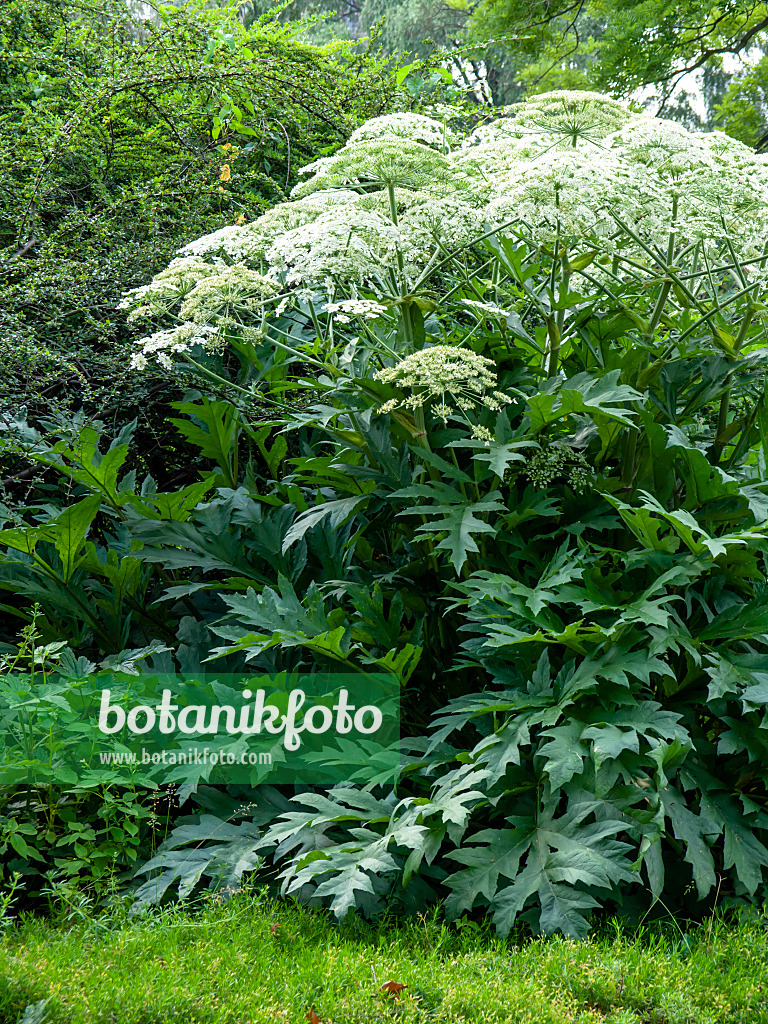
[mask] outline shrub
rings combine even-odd
[[[177,427],[207,458],[214,492],[181,523],[125,513],[137,560],[177,575],[162,604],[177,616],[185,599],[220,643],[209,656],[231,670],[385,669],[400,679],[404,698],[404,768],[392,791],[337,787],[327,794],[301,793],[274,821],[276,798],[256,792],[261,836],[251,847],[279,870],[284,892],[346,912],[418,907],[443,897],[450,916],[485,907],[503,935],[520,919],[536,931],[584,935],[593,909],[762,899],[768,862],[764,717],[768,616],[764,587],[766,535],[765,281],[766,164],[735,141],[629,112],[606,97],[566,93],[539,97],[463,138],[439,118],[387,116],[367,123],[341,151],[314,162],[295,197],[244,228],[227,228],[194,242],[152,282],[129,293],[130,318],[149,325],[132,362],[182,368],[217,397],[195,396]],[[185,892],[200,879],[186,847],[212,845],[211,860],[230,882],[243,863],[240,844],[210,845],[209,819],[177,829],[143,869],[139,901],[159,900],[175,878]]]
[[[263,19],[246,32],[231,9],[200,4],[168,5],[142,20],[121,0],[80,4],[11,0],[4,10],[0,70],[3,140],[0,147],[0,290],[5,315],[13,321],[13,343],[4,345],[1,399],[6,406],[28,405],[30,414],[49,411],[51,403],[74,409],[85,402],[93,414],[121,411],[125,422],[147,405],[148,387],[124,389],[127,333],[117,306],[121,293],[157,272],[181,243],[236,219],[251,219],[285,196],[297,165],[320,149],[340,145],[361,120],[390,108],[397,90],[384,61],[343,47],[316,48],[294,40],[294,28]],[[26,359],[42,377],[26,373]]]

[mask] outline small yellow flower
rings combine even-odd
[[[238,226],[242,226],[245,222],[246,218],[245,219],[245,214],[241,212],[234,219],[234,224]]]
[[[221,147],[224,151],[228,151],[232,148],[232,144],[230,143],[223,143]]]
[[[225,164],[221,167],[221,171],[219,179],[221,181],[229,181],[231,178],[231,172],[229,164]]]

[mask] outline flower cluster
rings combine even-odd
[[[536,487],[542,489],[558,480],[563,480],[577,493],[584,493],[590,486],[592,482],[591,468],[583,454],[564,442],[555,442],[535,453],[530,459],[525,474]]]
[[[356,206],[345,204],[337,210],[323,214],[311,222],[286,232],[276,239],[267,254],[267,258],[274,268],[287,273],[287,284],[319,282],[338,277],[348,281],[363,281],[384,273],[387,269],[396,265],[396,255],[400,241],[400,232],[390,220],[380,214],[366,211]]]
[[[220,273],[222,264],[212,264],[193,256],[175,258],[167,268],[156,275],[150,284],[135,288],[125,293],[119,305],[120,309],[129,310],[129,321],[145,319],[165,313],[194,289],[200,281]]]
[[[513,223],[535,242],[550,244],[558,232],[642,260],[642,246],[618,234],[617,214],[644,244],[665,247],[674,206],[679,245],[706,239],[708,257],[718,245],[735,245],[738,256],[751,259],[760,253],[768,224],[768,161],[720,133],[693,133],[671,121],[632,113],[611,98],[585,92],[568,91],[539,95],[505,109],[504,115],[472,131],[460,147],[444,153],[447,128],[437,119],[405,112],[372,119],[358,129],[339,153],[317,160],[303,169],[311,178],[294,190],[294,200],[282,203],[247,225],[226,227],[185,246],[186,267],[173,266],[132,296],[153,310],[213,270],[200,257],[270,264],[269,275],[289,274],[289,284],[321,285],[329,278],[367,279],[395,265],[397,254],[414,269],[424,265],[438,252],[468,245],[485,230]]]
[[[424,263],[437,249],[451,251],[465,247],[482,234],[485,221],[485,211],[456,196],[437,198],[417,194],[400,219],[399,226],[402,238],[402,248],[405,258],[413,264]]]
[[[310,180],[295,187],[292,194],[297,197],[305,196],[317,190],[350,185],[360,188],[394,185],[415,189],[427,189],[450,182],[454,188],[460,183],[451,172],[448,158],[426,145],[409,139],[385,135],[348,145],[333,156],[320,158],[301,169],[301,173],[312,173]]]
[[[329,299],[360,284],[383,307],[391,308],[396,297],[424,290],[424,274],[451,253],[474,248],[483,257],[481,238],[494,231],[507,231],[527,239],[531,246],[551,248],[556,241],[570,256],[588,248],[601,254],[590,266],[590,275],[599,282],[635,278],[654,252],[666,252],[672,228],[677,250],[695,247],[702,267],[750,260],[745,273],[750,283],[768,284],[768,259],[764,259],[768,225],[768,160],[719,132],[694,134],[675,122],[632,112],[607,96],[573,91],[539,95],[505,109],[489,123],[470,129],[461,142],[439,118],[403,113],[374,118],[362,125],[336,154],[316,160],[302,170],[310,177],[295,189],[291,201],[281,203],[246,225],[231,225],[190,243],[150,284],[129,291],[121,304],[131,319],[152,321],[216,325],[219,340],[232,326],[262,328],[278,288],[287,295],[323,290]],[[373,314],[336,306],[330,314],[339,325]],[[183,341],[177,340],[141,350],[167,353]],[[476,305],[478,315],[503,315]]]
[[[624,105],[607,96],[585,91],[563,90],[555,92],[536,95],[509,108],[509,115],[514,122],[554,136],[559,136],[571,145],[576,145],[579,140],[596,144],[607,136],[618,130],[631,120],[632,116]]]
[[[172,355],[188,351],[196,344],[201,344],[210,349],[216,336],[215,328],[208,325],[183,325],[183,327],[173,330],[158,331],[133,343],[140,349],[131,357],[131,368],[142,370],[146,368],[150,358],[154,358],[164,368],[170,370],[173,365]]]
[[[402,399],[391,399],[379,408],[379,413],[388,413],[401,406],[415,410],[432,403],[433,412],[444,421],[458,410],[464,414],[482,407],[497,411],[502,404],[511,401],[510,397],[496,389],[496,373],[492,361],[469,350],[447,345],[436,345],[408,355],[394,366],[377,371],[374,379],[411,391],[410,395]]]
[[[173,366],[173,356],[202,345],[208,352],[221,352],[226,343],[224,331],[263,314],[264,303],[279,292],[278,283],[241,264],[228,266],[223,263],[205,264],[193,257],[176,261],[147,287],[128,293],[123,303],[123,308],[133,308],[128,318],[137,319],[159,314],[168,315],[176,310],[176,319],[183,321],[175,327],[157,331],[136,341],[137,350],[131,358],[131,368],[144,370],[152,358],[167,370]]]
[[[181,317],[199,323],[210,321],[216,314],[229,315],[236,311],[243,314],[260,310],[265,298],[270,298],[280,290],[277,283],[242,264],[221,267],[218,272],[201,279],[185,297],[180,309]]]
[[[323,308],[325,312],[331,315],[334,321],[342,324],[348,323],[355,317],[366,319],[376,319],[386,312],[387,306],[371,300],[351,299],[332,303],[327,303]]]
[[[222,252],[231,259],[257,261],[264,260],[267,252],[278,238],[286,232],[310,223],[319,217],[358,199],[357,193],[338,189],[317,191],[303,200],[286,202],[274,207],[255,220],[241,227],[229,226],[204,236],[186,245],[181,251],[193,256],[210,256]]]
[[[349,144],[353,145],[361,141],[392,136],[424,144],[442,151],[456,139],[455,134],[442,123],[432,118],[417,114],[405,112],[392,114],[371,118],[350,135]]]
[[[460,168],[477,182],[475,189],[479,191],[479,181],[485,181],[484,199],[492,198],[496,191],[493,184],[499,177],[519,164],[537,160],[552,151],[562,147],[550,137],[525,130],[508,121],[501,121],[489,125],[470,136],[465,145],[452,158],[453,164]]]
[[[612,160],[609,154],[596,154],[586,149],[570,149],[549,154],[546,161],[516,163],[498,182],[498,192],[486,208],[490,223],[501,225],[517,221],[541,241],[551,242],[559,232],[578,237],[590,236],[600,238],[610,234],[616,229],[611,213],[616,207],[634,224],[644,212],[633,176],[620,161]],[[669,204],[664,212],[668,219]]]

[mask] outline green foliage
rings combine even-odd
[[[161,811],[162,796],[139,789],[114,788],[111,769],[94,770],[80,785],[75,773],[57,758],[57,747],[68,734],[88,732],[82,716],[82,698],[88,694],[88,677],[96,667],[85,658],[76,658],[63,640],[43,645],[34,614],[33,623],[22,631],[21,643],[3,655],[0,680],[0,717],[2,721],[3,755],[0,767],[0,859],[3,881],[23,880],[25,899],[54,891],[57,886],[69,886],[102,897],[114,892],[136,865],[139,855],[149,853],[166,810]],[[6,749],[17,730],[23,757],[10,764]],[[154,652],[152,648],[142,651],[121,652],[121,657],[138,660]],[[35,728],[47,736],[48,743],[38,747],[31,740]],[[25,784],[30,770],[36,776],[35,788]]]
[[[226,587],[259,586],[240,597],[222,595],[228,616],[212,629],[228,641],[218,652],[284,668],[352,658],[364,664],[421,649],[418,664],[409,666],[405,709],[416,734],[428,709],[435,711],[430,742],[403,772],[396,804],[340,787],[322,798],[304,795],[251,848],[262,855],[279,851],[286,893],[300,893],[344,911],[419,906],[445,892],[451,914],[486,905],[503,935],[520,915],[537,930],[584,935],[589,910],[647,888],[655,899],[680,900],[692,880],[701,899],[725,887],[731,898],[759,895],[767,863],[762,678],[768,667],[761,639],[768,623],[761,587],[764,570],[766,503],[755,469],[763,458],[740,440],[740,430],[757,440],[763,397],[750,362],[726,363],[704,334],[639,379],[636,367],[642,334],[604,341],[604,317],[585,320],[565,352],[566,377],[537,386],[528,377],[517,405],[496,414],[495,439],[487,445],[428,420],[429,447],[412,444],[408,414],[385,421],[364,416],[359,393],[333,385],[335,403],[298,420],[317,439],[281,479],[220,492],[214,534],[210,506],[192,514],[183,532],[149,520],[136,529],[146,546],[142,557],[175,570],[197,564],[191,590]],[[556,478],[538,490],[515,448],[546,435],[586,451],[594,480],[582,499]],[[702,403],[717,401],[739,379],[747,405],[728,436],[728,473],[718,466],[716,435],[701,417]],[[501,241],[511,279],[530,280],[524,251]],[[507,341],[501,364],[521,384],[520,354]],[[380,593],[380,611],[359,602],[362,586]],[[278,591],[266,583],[276,568],[264,546],[284,565]],[[282,526],[270,541],[261,524],[279,515]],[[457,333],[464,330],[458,309],[442,313]],[[196,443],[221,465],[207,437],[195,434]],[[321,436],[333,438],[332,456],[318,455]],[[491,332],[482,343],[498,352],[503,341]],[[679,328],[668,314],[665,346]],[[629,473],[625,459],[629,441],[635,457]]]
[[[637,88],[655,86],[663,103],[668,103],[676,85],[687,72],[703,68],[716,72],[722,69],[723,54],[747,55],[754,47],[765,45],[768,11],[764,3],[752,1],[734,4],[723,2],[710,4],[695,0],[679,3],[668,0],[638,0],[628,3],[605,0],[562,0],[544,5],[524,3],[519,0],[485,0],[469,9],[468,38],[476,40],[503,40],[506,60],[519,83],[532,92],[559,88],[597,88],[628,96]],[[705,92],[717,84],[705,81]],[[680,110],[684,120],[691,112]]]
[[[117,306],[121,293],[155,273],[186,240],[239,218],[251,219],[286,194],[297,164],[321,148],[339,145],[361,120],[390,108],[396,87],[383,60],[336,47],[326,50],[296,41],[294,29],[267,20],[246,31],[231,9],[200,4],[170,5],[141,16],[120,0],[75,4],[10,0],[0,27],[0,126],[0,290],[3,312],[0,358],[3,374],[0,398],[4,406],[27,405],[36,415],[54,404],[116,413],[146,409],[148,399],[169,387],[137,383],[126,389],[123,369],[130,357],[130,337]]]
[[[717,109],[717,124],[730,135],[763,152],[768,142],[768,104],[766,100],[768,93],[768,58],[762,56],[759,61],[734,78],[723,95]]]
[[[328,792],[196,794],[205,816],[182,822],[138,875],[140,906],[206,884],[225,889],[253,870],[278,875],[283,893],[346,913],[417,912],[442,899],[450,916],[486,912],[502,936],[518,926],[583,938],[594,911],[640,917],[659,902],[681,914],[723,899],[738,906],[765,900],[768,863],[768,753],[764,715],[768,675],[768,522],[764,254],[742,258],[731,235],[697,216],[682,224],[679,178],[666,159],[647,175],[672,192],[668,223],[651,235],[615,201],[603,221],[572,220],[566,197],[495,230],[477,229],[451,250],[435,228],[419,261],[393,243],[388,267],[366,277],[368,233],[399,240],[409,209],[394,145],[352,144],[332,167],[356,166],[362,199],[389,213],[343,222],[343,246],[331,229],[344,199],[296,245],[301,259],[327,259],[317,277],[298,281],[284,266],[271,268],[282,290],[215,293],[207,316],[218,343],[190,342],[177,356],[201,389],[177,405],[176,428],[199,453],[185,487],[163,493],[129,469],[131,426],[110,440],[82,421],[53,443],[17,420],[11,432],[18,451],[67,482],[67,509],[40,495],[7,515],[0,587],[39,605],[44,644],[68,641],[75,655],[99,659],[164,642],[169,666],[315,672],[343,663],[351,670],[388,669],[403,683],[403,767],[395,786],[337,786]],[[606,98],[579,98],[576,109],[549,96],[525,109],[553,139],[555,167],[629,115]],[[432,160],[434,190],[451,180],[446,127],[426,118],[377,121],[372,131],[430,133],[439,149],[412,140],[400,149]],[[253,799],[258,809],[239,824],[216,827]],[[222,235],[201,242],[226,253]],[[716,208],[716,182],[701,200]],[[596,184],[581,205],[603,199]],[[347,195],[353,182],[329,180]]]

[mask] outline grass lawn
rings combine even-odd
[[[432,918],[375,929],[354,922],[338,927],[319,914],[244,892],[222,906],[210,901],[197,914],[175,908],[143,919],[85,919],[67,928],[38,919],[24,919],[0,938],[0,1024],[17,1024],[28,1007],[24,1022],[145,1024],[178,1021],[188,1024],[316,1022],[509,1022],[513,1024],[727,1024],[768,1024],[768,918],[749,917],[730,923],[717,919],[684,935],[676,928],[598,935],[582,944],[556,939],[512,943],[499,941],[488,928],[447,926]],[[387,982],[408,986],[396,993],[387,991]],[[46,1008],[29,1006],[47,998]]]

